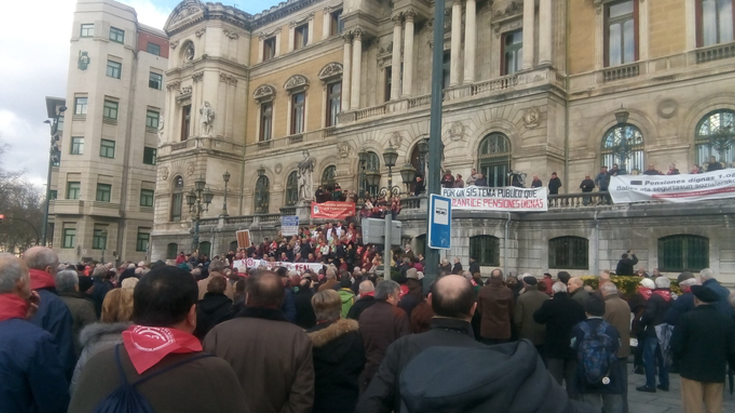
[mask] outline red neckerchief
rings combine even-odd
[[[10,293],[0,294],[0,322],[15,318],[25,319],[29,306],[28,302],[17,295]]]
[[[123,342],[132,363],[139,375],[143,373],[158,363],[166,356],[171,353],[182,354],[198,352],[202,352],[202,346],[199,340],[191,334],[173,328],[132,325],[129,329],[122,333]]]
[[[400,285],[400,290],[399,297],[401,298],[407,294],[408,294],[409,290],[407,286],[404,284],[402,285]]]
[[[638,291],[643,297],[646,301],[652,296],[653,292],[652,290],[646,287],[640,286],[638,287]]]
[[[55,287],[55,281],[54,277],[47,272],[41,270],[33,269],[29,270],[31,282],[31,289],[35,290],[52,287]]]
[[[657,290],[653,290],[653,294],[657,295],[661,297],[666,301],[670,301],[671,299],[671,294],[669,290],[667,289],[655,289]]]
[[[375,292],[376,291],[369,291],[371,292],[361,293],[360,295],[361,299],[363,297],[369,296],[373,296],[374,298]]]

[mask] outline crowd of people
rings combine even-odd
[[[681,295],[671,293],[669,277],[642,277],[636,295],[624,298],[605,271],[600,274],[596,291],[566,272],[538,277],[494,270],[484,279],[477,261],[471,259],[466,270],[459,259],[441,262],[439,279],[425,286],[423,257],[405,249],[385,275],[361,266],[373,261],[324,262],[319,270],[232,266],[239,253],[206,260],[206,267],[185,256],[177,265],[129,263],[119,268],[104,264],[72,266],[60,263],[52,249],[33,247],[22,258],[0,253],[0,412],[174,411],[179,412],[239,411],[252,412],[427,412],[627,412],[628,357],[634,352],[634,369],[647,377],[641,392],[668,391],[670,362],[681,374],[682,401],[685,412],[721,412],[727,362],[735,363],[735,324],[730,291],[718,283],[711,269],[703,269],[698,277],[686,272],[677,277]],[[630,337],[638,338],[637,350],[631,351]]]

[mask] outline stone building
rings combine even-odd
[[[112,0],[78,0],[71,32],[71,44],[63,127],[59,142],[60,162],[52,168],[50,218],[52,246],[63,262],[75,262],[88,259],[111,261],[115,258],[139,261],[149,258],[148,245],[152,228],[157,150],[165,97],[163,88],[169,48],[167,37],[164,32],[138,23],[135,9]],[[46,99],[51,117],[53,99]]]
[[[733,161],[735,98],[735,49],[731,1],[701,0],[494,0],[458,0],[447,2],[443,47],[443,168],[467,177],[473,167],[488,177],[490,186],[506,185],[509,170],[538,176],[545,182],[557,171],[564,185],[550,212],[517,214],[469,212],[455,214],[453,248],[446,256],[477,257],[483,266],[535,272],[566,269],[581,275],[613,267],[623,251],[635,249],[643,267],[671,272],[710,266],[735,283],[735,246],[728,230],[732,208],[727,201],[682,205],[584,206],[577,194],[582,178],[614,163],[633,174],[654,167],[666,171],[673,162],[683,173],[707,162],[711,154],[728,167]],[[201,223],[201,251],[222,252],[231,247],[237,229],[250,228],[256,238],[277,233],[280,215],[298,213],[297,165],[306,153],[315,161],[314,186],[340,184],[343,189],[375,192],[389,181],[381,153],[391,146],[400,154],[392,178],[400,184],[399,169],[406,163],[423,172],[425,155],[419,148],[428,135],[433,41],[433,2],[418,0],[290,0],[254,16],[225,5],[186,0],[174,9],[166,25],[172,48],[168,71],[166,125],[159,159],[152,258],[171,258],[177,250],[190,250],[192,222],[185,199],[197,180],[204,180],[214,197]],[[425,233],[425,204],[407,197],[403,201],[403,237],[421,250]],[[223,211],[224,173],[229,172],[227,211]],[[216,112],[211,122],[202,122],[210,107]]]

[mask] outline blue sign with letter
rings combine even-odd
[[[430,200],[429,211],[428,244],[429,248],[446,250],[450,249],[451,241],[451,198],[445,197],[435,194],[430,194]]]

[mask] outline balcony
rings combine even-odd
[[[214,150],[231,154],[241,154],[243,146],[226,140],[222,137],[190,137],[182,142],[170,142],[162,144],[159,150],[159,156],[161,157],[169,155],[174,152],[192,149],[203,149]]]
[[[265,153],[276,150],[282,150],[291,147],[301,147],[301,145],[315,142],[319,142],[327,138],[336,136],[336,132],[335,127],[330,127],[300,134],[295,134],[273,139],[262,141],[245,146],[245,151],[247,155]]]
[[[636,63],[620,66],[616,66],[611,68],[605,69],[602,73],[603,78],[603,82],[607,82],[620,80],[640,76],[640,64],[636,62]]]
[[[53,213],[59,215],[82,215],[84,207],[84,201],[71,199],[58,199],[53,201],[52,205],[53,207]]]
[[[87,215],[98,216],[113,218],[120,218],[121,216],[120,212],[121,208],[120,204],[116,203],[95,201],[87,201],[85,204],[87,211]]]
[[[722,44],[696,50],[696,63],[700,64],[723,59],[735,57],[735,42]]]

